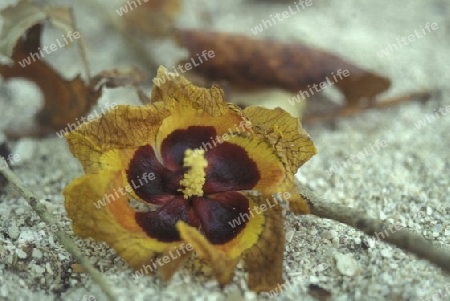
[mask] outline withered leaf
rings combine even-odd
[[[145,74],[141,71],[137,69],[117,69],[104,71],[95,76],[86,84],[80,76],[78,76],[71,80],[64,79],[61,75],[42,59],[34,60],[30,60],[30,53],[39,53],[40,41],[42,29],[42,25],[38,24],[29,29],[24,38],[19,40],[12,55],[13,65],[0,65],[0,73],[5,79],[16,78],[24,78],[33,82],[39,87],[43,94],[44,98],[44,107],[36,114],[36,121],[40,127],[30,132],[22,132],[10,129],[6,132],[11,136],[15,137],[26,136],[44,136],[55,131],[65,128],[69,124],[77,123],[77,119],[88,113],[97,102],[102,93],[102,88],[105,86],[111,88],[127,85],[137,85],[145,80]],[[24,64],[23,59],[27,59],[32,63],[21,66],[20,62]]]
[[[14,78],[18,77],[27,79],[35,83],[41,90],[44,96],[44,106],[40,112],[36,115],[36,120],[42,128],[32,134],[40,136],[48,134],[51,131],[62,129],[69,123],[74,123],[77,118],[89,112],[89,111],[101,95],[101,89],[94,89],[96,82],[86,85],[79,75],[72,80],[68,81],[61,77],[62,76],[42,59],[34,61],[23,67],[18,63],[25,59],[29,59],[30,53],[39,53],[40,41],[42,29],[42,25],[38,24],[28,30],[25,37],[19,40],[12,55],[13,65],[0,65],[0,74],[6,79]]]
[[[0,52],[9,57],[11,57],[16,44],[20,37],[31,27],[45,20],[49,20],[52,24],[54,26],[61,29],[65,32],[74,30],[74,27],[71,9],[64,7],[53,7],[41,6],[26,0],[21,1],[15,6],[8,7],[0,12],[3,22],[3,29],[0,36]]]
[[[331,53],[317,49],[312,48],[301,43],[283,43],[272,40],[260,40],[241,35],[235,35],[227,33],[205,31],[189,29],[182,29],[177,32],[177,41],[188,49],[191,58],[197,59],[197,53],[201,54],[204,50],[208,51],[212,50],[215,54],[214,58],[203,62],[194,68],[194,71],[214,81],[226,80],[237,87],[248,88],[277,87],[296,93],[309,88],[308,85],[319,84],[328,78],[332,79],[339,69],[348,71],[351,75],[342,78],[338,77],[334,84],[345,96],[347,104],[356,104],[362,98],[372,98],[390,87],[390,80],[380,75],[365,70]]]

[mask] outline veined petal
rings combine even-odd
[[[223,244],[235,238],[240,231],[244,229],[246,224],[250,218],[248,198],[237,192],[225,192],[202,197],[197,197],[192,200],[192,204],[195,212],[199,219],[204,233],[209,242],[213,244]]]
[[[243,256],[245,265],[245,269],[248,273],[248,285],[251,290],[258,292],[269,291],[284,283],[282,275],[283,256],[285,245],[285,237],[283,223],[282,210],[279,204],[274,205],[274,200],[270,201],[270,197],[261,195],[253,197],[255,203],[263,212],[264,220],[263,229],[259,234],[257,243],[251,248],[246,251]],[[263,206],[267,204],[268,209],[263,211]]]
[[[160,276],[164,281],[168,281],[173,275],[185,262],[192,254],[192,251],[185,250],[186,246],[187,247],[185,243],[181,243],[178,247],[166,250],[160,257],[164,258],[166,256],[172,259],[171,260],[158,268]]]
[[[206,170],[206,181],[203,188],[205,194],[229,191],[252,190],[261,179],[261,173],[255,160],[255,158],[252,158],[246,149],[239,145],[228,142],[222,142],[221,144],[207,152],[205,156],[208,163]]]
[[[215,249],[219,250],[231,258],[238,258],[246,250],[254,246],[257,242],[263,230],[265,221],[264,214],[259,214],[255,211],[253,211],[256,204],[252,197],[248,196],[245,193],[235,192],[243,196],[247,199],[247,206],[248,218],[245,214],[240,215],[244,210],[241,206],[236,208],[241,208],[241,212],[237,213],[234,219],[228,221],[228,223],[234,224],[236,228],[242,227],[233,238],[223,243],[213,245]],[[224,204],[231,201],[228,194],[224,193],[217,196],[208,196],[211,198]],[[240,222],[245,225],[243,227],[237,224]],[[207,219],[203,218],[204,222]]]
[[[203,148],[203,145],[210,144],[210,137],[215,139],[216,133],[214,126],[190,126],[186,129],[177,129],[172,132],[162,141],[161,148],[161,155],[163,163],[171,170],[182,170],[184,163],[185,151],[188,149],[194,150]]]
[[[225,142],[213,149],[207,152],[205,156],[209,163],[206,172],[206,182],[204,186],[204,190],[206,194],[224,191],[247,190],[254,190],[271,193],[276,190],[279,185],[285,178],[285,170],[283,165],[279,158],[274,151],[267,143],[257,138],[237,136],[232,136]]]
[[[192,227],[181,221],[177,223],[177,229],[179,230],[180,234],[184,241],[192,245],[197,254],[209,261],[214,274],[217,280],[221,284],[227,284],[232,280],[236,266],[240,259],[239,257],[231,257],[208,242],[206,238],[196,228]]]
[[[156,156],[153,147],[147,144],[138,148],[134,153],[130,161],[126,171],[128,183],[132,186],[134,193],[141,199],[147,202],[157,205],[162,205],[174,198],[175,195],[182,195],[182,193],[177,190],[180,188],[180,181],[183,177],[184,170],[181,168],[174,171],[170,170],[163,166]]]
[[[296,180],[293,175],[288,175],[288,177],[276,192],[286,192],[290,193],[289,201],[289,208],[295,215],[306,214],[310,214],[310,208],[307,202],[299,192],[296,186]]]
[[[110,151],[114,151],[122,149],[131,149],[149,143],[153,145],[158,129],[164,118],[170,115],[167,103],[159,102],[160,103],[144,106],[134,106],[120,105],[113,109],[105,113],[102,117],[83,124],[73,131],[66,135],[70,150],[75,157],[79,159],[86,173],[92,173],[97,172],[108,166],[104,154]]]
[[[283,164],[286,170],[286,176],[282,184],[277,187],[276,192],[290,192],[292,196],[289,200],[291,210],[296,214],[305,214],[309,213],[309,207],[305,200],[300,196],[297,190],[294,176],[297,172],[299,167],[317,153],[317,151],[309,135],[302,128],[300,123],[297,118],[293,117],[288,113],[282,109],[278,108],[272,110],[255,106],[244,109],[244,115],[253,123],[255,134],[258,138],[263,139],[270,144]]]
[[[236,106],[230,103],[225,102],[223,90],[217,86],[213,86],[211,89],[201,88],[194,85],[185,78],[176,73],[169,72],[164,66],[159,66],[157,73],[157,77],[153,80],[154,84],[151,96],[153,103],[161,101],[166,102],[173,99],[184,106],[192,107],[196,110],[202,111],[211,116],[218,116],[225,115],[232,111],[240,112],[241,110]]]
[[[165,243],[151,237],[140,227],[135,218],[135,212],[130,206],[127,198],[118,192],[118,187],[123,187],[122,176],[120,172],[113,172],[105,171],[97,174],[89,174],[76,179],[64,189],[63,193],[65,197],[65,207],[68,213],[68,217],[73,221],[73,230],[75,234],[83,238],[90,237],[98,241],[105,241],[116,250],[118,254],[122,257],[132,266],[137,269],[142,267],[143,264],[148,264],[160,253],[169,248],[176,247],[181,242]],[[103,204],[101,204],[100,200],[103,200]]]
[[[281,108],[270,109],[254,106],[249,106],[244,111],[244,115],[252,122],[254,131],[260,138],[265,140],[276,150],[278,155],[285,165],[288,172],[294,174],[297,172],[298,168],[311,158],[317,151],[310,137],[302,127],[298,119],[292,116]]]
[[[199,225],[199,221],[190,207],[187,200],[186,200],[181,196],[169,201],[162,207],[154,211],[146,212],[136,212],[136,219],[138,223],[150,237],[156,238],[160,241],[167,242],[179,241],[180,237],[178,232],[175,227],[175,224],[179,221],[187,222],[193,226],[198,227]]]
[[[222,136],[227,133],[232,133],[236,134],[246,132],[245,123],[240,115],[232,111],[221,116],[214,116],[210,115],[203,110],[195,109],[188,106],[176,106],[173,110],[171,116],[164,120],[157,135],[156,142],[156,148],[157,156],[160,157],[166,167],[173,170],[183,166],[184,151],[188,148],[192,149],[199,148],[206,151],[217,146]],[[250,134],[250,132],[245,133]]]
[[[205,236],[198,230],[181,221],[176,225],[182,239],[187,243],[191,244],[198,255],[208,260],[219,283],[224,284],[229,283],[232,279],[236,265],[243,257],[246,270],[249,272],[249,286],[252,290],[259,291],[267,291],[274,288],[279,284],[283,284],[282,271],[282,266],[284,246],[284,233],[281,210],[280,206],[267,198],[260,196],[247,196],[250,207],[256,214],[251,216],[245,227],[235,238],[228,242],[223,244],[213,244],[207,240]],[[256,210],[254,206],[257,206],[260,210]]]

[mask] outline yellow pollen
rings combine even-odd
[[[184,174],[184,178],[180,181],[180,185],[185,188],[177,190],[183,192],[184,198],[187,199],[192,196],[203,196],[203,192],[202,188],[205,182],[205,169],[208,165],[208,163],[204,156],[205,151],[201,149],[192,150],[188,148],[185,152],[184,163],[184,167],[190,167],[190,169]]]

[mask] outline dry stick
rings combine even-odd
[[[332,111],[321,112],[301,117],[302,124],[311,124],[317,122],[323,122],[323,121],[336,119],[338,117],[347,117],[355,115],[367,110],[372,109],[382,109],[387,108],[391,106],[415,100],[419,100],[423,102],[429,99],[434,91],[425,91],[423,92],[416,92],[393,98],[366,104],[359,104],[355,106],[344,106]]]
[[[91,81],[91,74],[86,52],[87,47],[86,46],[85,37],[81,34],[79,39],[77,40],[77,44],[80,56],[86,73],[86,77],[87,77],[89,84]],[[76,25],[75,17],[73,11],[73,7],[72,9],[71,7],[70,12],[72,19],[72,26],[75,31],[79,32],[79,31]]]
[[[58,229],[58,231],[54,232],[57,238],[65,248],[84,268],[92,277],[92,278],[101,288],[108,297],[109,300],[113,301],[117,300],[108,284],[100,272],[96,270],[87,257],[83,256],[80,250],[64,232]],[[5,169],[0,169],[0,171],[14,187],[19,192],[23,195],[30,206],[47,225],[57,225],[51,214],[44,205],[38,203],[32,192],[25,187],[17,176],[11,171],[3,158],[0,158],[5,165]]]
[[[311,208],[311,213],[319,217],[330,219],[346,224],[372,236],[385,230],[388,223],[367,217],[363,211],[346,207],[338,204],[331,204],[326,202],[318,197],[301,183],[297,183],[297,187],[300,193],[307,201]],[[382,240],[414,254],[420,258],[425,259],[434,264],[448,273],[450,273],[450,253],[432,244],[421,236],[404,229],[401,229],[382,238]]]

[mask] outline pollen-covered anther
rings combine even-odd
[[[204,156],[205,151],[201,149],[192,150],[188,148],[185,152],[184,161],[184,167],[189,167],[190,169],[184,174],[184,178],[180,181],[180,185],[184,187],[183,189],[179,189],[179,191],[182,191],[185,199],[187,199],[192,196],[203,196],[203,186],[205,183],[205,169],[208,165],[208,163]]]

